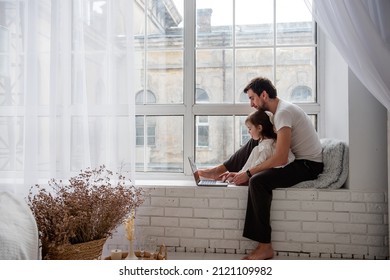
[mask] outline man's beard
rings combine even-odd
[[[269,111],[269,109],[267,105],[263,103],[264,104],[261,104],[258,108],[258,110]]]

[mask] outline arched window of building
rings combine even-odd
[[[196,103],[208,103],[209,101],[209,96],[205,90],[200,88],[196,88]]]
[[[294,88],[291,93],[291,101],[294,102],[300,102],[311,101],[312,99],[312,90],[308,86],[300,85]]]
[[[141,90],[137,92],[135,97],[135,101],[137,105],[142,104],[152,104],[156,103],[156,98],[155,94],[152,91],[148,90],[146,92],[145,101],[144,98],[144,92],[145,91]]]

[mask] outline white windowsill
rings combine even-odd
[[[192,177],[188,177],[188,179],[160,179],[162,180],[154,179],[147,180],[145,179],[135,180],[135,185],[138,187],[174,187],[201,188],[203,188],[223,189],[224,187],[217,186],[197,187],[196,183]],[[230,185],[227,187],[232,188],[240,188],[244,187],[246,188],[248,186],[238,186]]]
[[[135,185],[139,187],[196,187],[194,180],[184,180],[160,179],[162,180],[156,179],[151,179],[149,180],[144,179],[140,180],[135,180]]]

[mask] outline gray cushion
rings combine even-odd
[[[297,184],[292,187],[298,188],[337,189],[342,187],[346,181],[348,175],[349,165],[348,147],[346,143],[342,141],[335,139],[325,138],[321,139],[321,143],[323,150],[323,156],[324,168],[323,172],[319,175],[317,179],[303,182]]]

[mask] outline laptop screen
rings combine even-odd
[[[196,181],[197,182],[201,181],[200,180],[200,177],[198,173],[197,168],[192,158],[190,157],[188,157],[192,171],[193,174]]]

